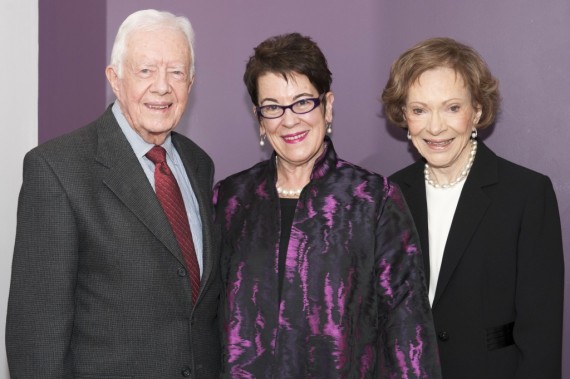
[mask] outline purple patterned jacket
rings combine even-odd
[[[408,208],[398,188],[382,177],[337,158],[331,141],[327,136],[325,153],[316,162],[310,182],[304,189],[297,204],[287,252],[282,293],[278,293],[278,264],[280,229],[280,212],[279,199],[275,188],[276,170],[274,157],[226,179],[217,185],[214,197],[217,223],[221,224],[224,237],[224,250],[222,254],[222,275],[225,289],[222,304],[224,366],[222,376],[232,378],[440,378],[436,339],[424,281],[418,239]]]

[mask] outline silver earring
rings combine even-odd
[[[327,127],[326,132],[329,134],[333,133],[332,132],[332,123],[327,123]]]
[[[408,129],[407,135],[407,139],[410,140],[412,139],[412,137]]]
[[[473,128],[471,135],[471,139],[476,139],[478,135],[477,129],[475,128]]]
[[[260,147],[264,147],[265,145],[265,141],[266,135],[260,135],[260,138],[259,143]]]

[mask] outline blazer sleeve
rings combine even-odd
[[[397,186],[389,185],[388,195],[384,201],[376,228],[376,242],[375,261],[377,272],[378,313],[380,316],[379,327],[383,336],[379,350],[377,377],[420,378],[441,378],[436,336],[423,273],[423,266],[418,235],[406,203]]]
[[[548,177],[541,176],[541,180],[530,188],[523,189],[532,195],[528,199],[523,212],[518,244],[516,304],[516,320],[514,325],[513,336],[516,344],[521,351],[522,360],[519,364],[516,379],[528,378],[559,379],[561,375],[562,328],[564,269],[561,227],[557,202],[551,181]]]
[[[19,195],[16,238],[12,266],[12,272],[6,323],[6,349],[11,378],[40,378],[50,379],[71,377],[71,368],[66,362],[66,356],[69,348],[74,316],[74,289],[78,266],[78,241],[77,230],[72,210],[64,189],[49,165],[36,149],[24,158],[24,171],[23,184]]]

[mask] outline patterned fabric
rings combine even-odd
[[[223,232],[222,275],[225,291],[223,301],[223,324],[224,377],[239,378],[440,378],[435,336],[425,285],[417,235],[406,204],[397,188],[386,179],[337,158],[331,142],[327,136],[325,152],[316,163],[309,183],[303,191],[297,204],[287,253],[282,294],[278,293],[278,258],[280,231],[280,214],[279,199],[275,188],[276,170],[274,157],[247,170],[229,177],[217,185],[214,197],[217,223],[221,224]]]
[[[146,155],[155,165],[155,192],[171,226],[183,256],[189,275],[191,286],[193,303],[197,300],[200,288],[200,272],[197,258],[187,214],[185,208],[181,191],[179,186],[166,161],[166,150],[160,146],[154,146]]]

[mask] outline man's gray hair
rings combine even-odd
[[[188,42],[190,57],[190,78],[194,75],[195,66],[194,51],[194,32],[190,22],[185,16],[177,16],[169,12],[150,9],[135,12],[128,16],[123,22],[119,28],[113,46],[111,55],[110,64],[116,71],[118,77],[122,77],[123,64],[126,53],[128,39],[133,32],[140,31],[151,31],[163,28],[171,28],[175,30],[179,30],[184,33]]]

